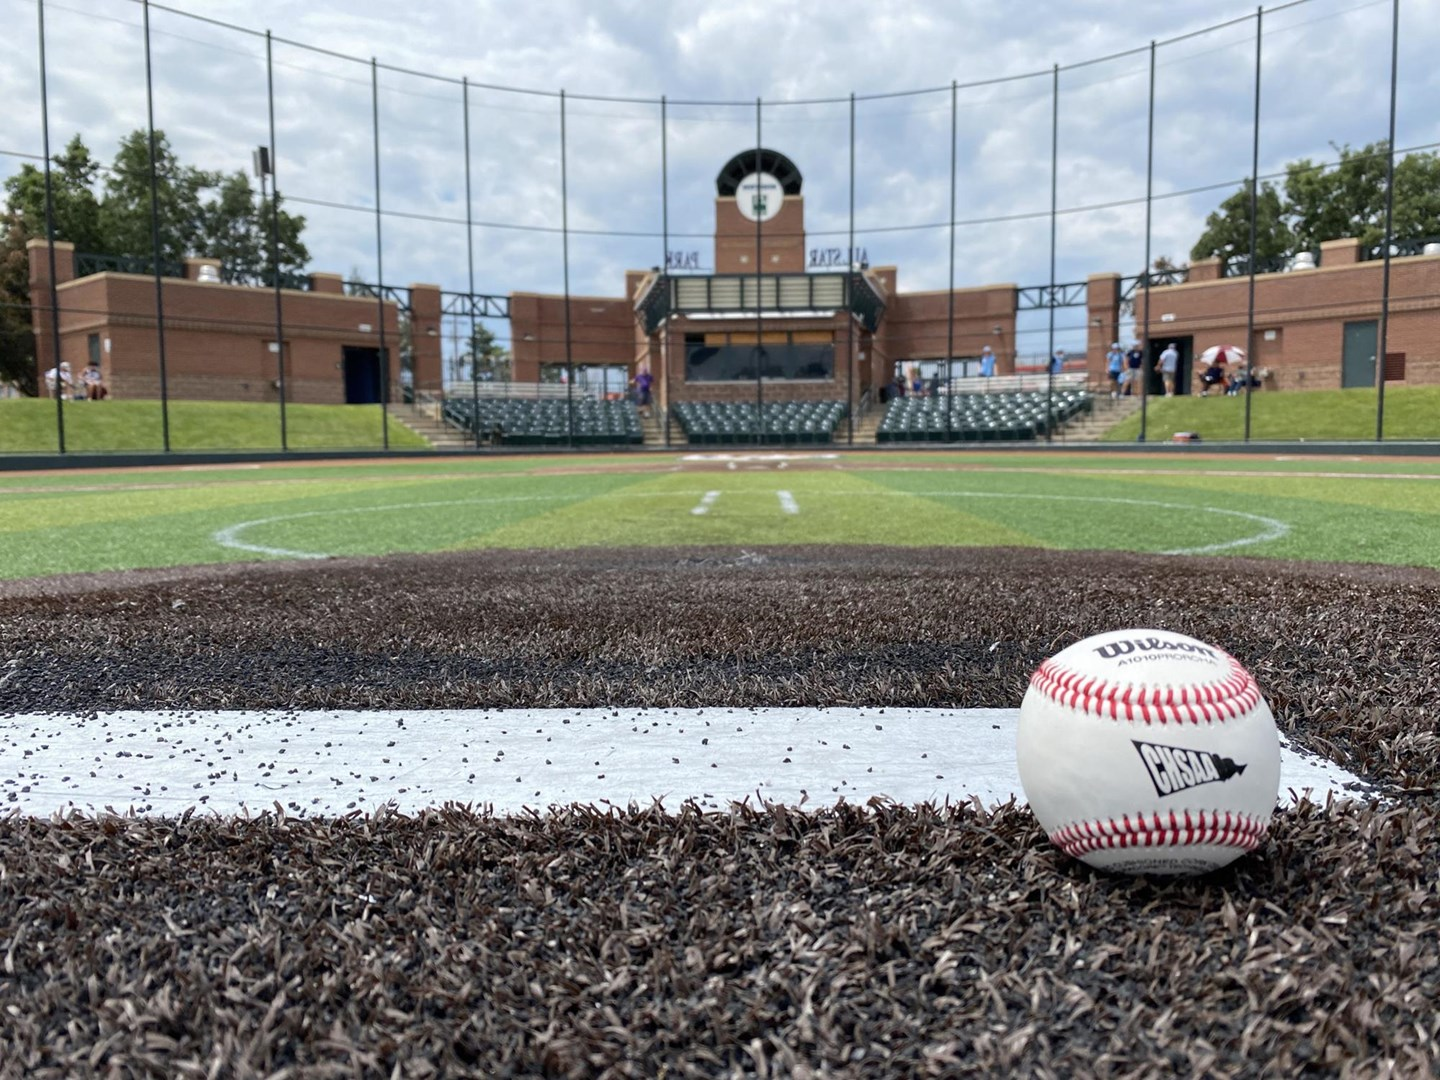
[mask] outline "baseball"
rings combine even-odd
[[[1128,629],[1103,633],[1077,642],[1043,663],[1032,677],[1019,712],[1017,755],[1022,788],[1040,824],[1057,847],[1097,868],[1135,874],[1190,875],[1221,868],[1262,843],[1277,803],[1281,753],[1273,717],[1253,677],[1237,660],[1216,646],[1168,630]]]

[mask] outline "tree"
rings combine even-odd
[[[224,174],[181,165],[162,131],[155,131],[157,197],[161,261],[174,264],[191,255],[219,258],[226,281],[247,284],[271,284],[276,270],[270,230],[275,223],[281,274],[302,272],[310,257],[301,237],[306,219],[279,209],[272,223],[272,198],[259,199],[244,172]],[[107,171],[93,156],[78,133],[52,161],[50,184],[51,219],[56,239],[73,242],[78,252],[150,259],[153,253],[150,153],[149,133],[140,128],[122,139],[112,166]],[[34,343],[31,322],[26,241],[47,236],[45,173],[28,163],[4,181],[5,207],[0,219],[0,379],[17,384],[25,393],[36,393]]]
[[[152,199],[149,136],[139,128],[123,138],[106,180],[100,218],[102,233],[112,253],[148,257],[156,250],[152,233]],[[177,263],[202,248],[204,233],[203,190],[218,185],[220,175],[180,164],[163,131],[155,130],[155,205],[158,210],[159,255],[163,262]]]
[[[1248,182],[1228,198],[1207,217],[1205,230],[1190,251],[1191,260],[1218,257],[1226,262],[1237,257],[1247,257],[1250,251],[1250,190]],[[1295,238],[1287,222],[1279,191],[1269,182],[1262,182],[1256,201],[1256,252],[1261,262],[1289,255],[1294,250]]]
[[[77,134],[61,153],[52,157],[51,192],[55,238],[74,243],[78,251],[100,251],[103,245],[100,223],[100,204],[94,189],[101,167]],[[45,191],[45,176],[42,170],[28,163],[4,182],[7,205],[19,217],[19,225],[26,239],[46,236]]]
[[[0,381],[13,384],[28,396],[39,392],[29,289],[29,257],[25,246],[29,239],[47,236],[45,171],[27,163],[4,182],[6,208],[0,222]],[[56,239],[74,243],[79,250],[94,250],[101,244],[100,205],[93,189],[101,167],[77,134],[53,160],[50,181],[51,216]]]
[[[459,366],[462,371],[469,371],[472,377],[485,381],[509,381],[511,373],[510,353],[497,342],[494,333],[482,323],[476,323],[467,343],[467,348],[459,358]]]
[[[306,222],[303,216],[293,216],[282,209],[278,210],[277,221],[272,222],[272,196],[260,201],[245,172],[237,171],[219,178],[215,197],[203,205],[201,211],[201,234],[196,253],[221,260],[223,280],[236,284],[273,285],[275,268],[271,238],[272,226],[277,225],[276,232],[280,273],[285,274],[299,273],[309,261],[309,254],[300,237]]]
[[[32,328],[28,281],[29,267],[24,223],[19,213],[12,208],[0,224],[4,236],[0,238],[0,383],[13,383],[24,395],[33,396],[38,393],[37,366],[35,360],[35,340]]]
[[[1268,181],[1261,184],[1259,201],[1257,251],[1261,262],[1317,249],[1326,240],[1356,237],[1367,249],[1379,248],[1385,235],[1386,182],[1388,142],[1382,140],[1363,147],[1335,146],[1339,161],[1332,165],[1318,164],[1307,158],[1287,163],[1282,196]],[[1401,241],[1440,235],[1440,154],[1416,151],[1395,160],[1392,234]],[[1192,250],[1192,259],[1216,256],[1227,259],[1249,255],[1249,189],[1246,185],[1228,199],[1207,218],[1206,229]]]

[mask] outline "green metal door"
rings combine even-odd
[[[1378,325],[1375,320],[1345,323],[1343,329],[1342,388],[1362,388],[1375,386]]]

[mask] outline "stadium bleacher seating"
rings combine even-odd
[[[764,402],[763,425],[757,422],[757,408],[754,402],[679,402],[673,408],[673,415],[691,444],[706,445],[752,444],[757,442],[775,444],[825,444],[833,442],[835,427],[847,414],[847,403],[836,401]]]
[[[999,441],[1034,440],[1043,436],[1047,429],[1047,394],[1043,391],[1018,391],[992,394],[962,394],[921,398],[908,397],[891,401],[876,433],[876,442]],[[1090,392],[1082,389],[1067,389],[1053,394],[1048,425],[1057,426],[1094,407]]]
[[[455,396],[446,399],[443,410],[446,422],[473,435],[478,430],[481,441],[492,442],[497,431],[500,444],[508,446],[563,446],[638,445],[643,443],[643,430],[634,405],[627,401],[598,401],[587,398],[568,401],[557,397],[540,400],[485,398],[476,400]],[[573,435],[569,426],[573,409]]]

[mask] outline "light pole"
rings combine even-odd
[[[270,261],[275,304],[275,344],[277,371],[275,383],[278,394],[282,450],[288,450],[288,433],[286,415],[286,395],[281,284],[278,244],[278,197],[271,202],[270,227]],[[268,196],[267,180],[274,174],[274,166],[268,146],[257,146],[253,153],[254,170],[260,181],[262,198],[261,209],[263,214]]]

